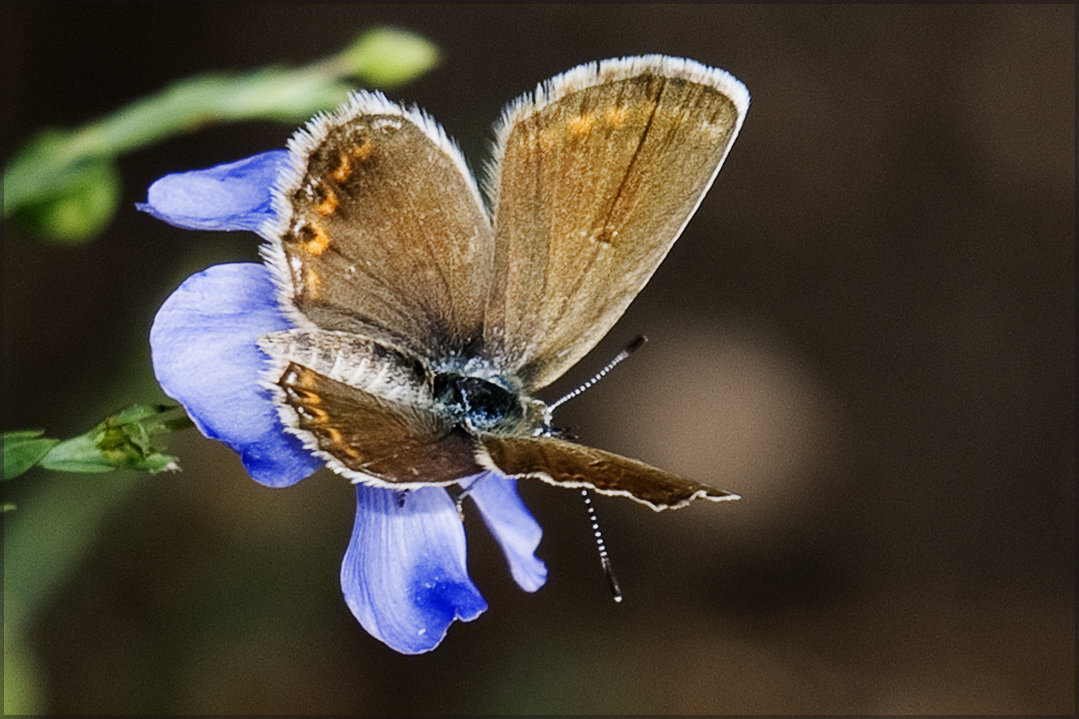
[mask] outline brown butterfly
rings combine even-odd
[[[608,331],[655,271],[706,193],[739,131],[750,100],[744,85],[725,72],[682,59],[644,55],[583,65],[556,77],[509,105],[496,129],[496,141],[485,184],[486,203],[458,148],[428,115],[387,101],[381,94],[358,92],[332,114],[317,117],[290,140],[291,166],[275,187],[275,221],[262,233],[275,239],[262,249],[278,283],[280,299],[296,329],[264,335],[258,344],[275,362],[269,381],[284,424],[335,471],[357,482],[400,488],[451,484],[486,470],[632,498],[657,510],[684,506],[694,499],[727,500],[738,496],[663,471],[641,462],[560,438],[551,426],[551,411],[533,395],[581,359]]]

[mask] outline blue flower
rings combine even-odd
[[[154,372],[164,391],[183,405],[201,433],[235,449],[252,479],[271,487],[291,486],[323,466],[280,422],[269,391],[260,383],[270,361],[255,344],[262,334],[293,328],[279,305],[272,276],[264,265],[252,263],[214,265],[184,281],[158,310],[150,335]],[[445,488],[433,487],[405,492],[358,484],[355,527],[342,564],[341,583],[346,603],[366,631],[399,652],[410,654],[434,650],[454,620],[472,621],[486,609],[486,602],[469,577],[466,566],[466,540],[457,505]],[[165,176],[152,185],[141,210],[180,228],[260,231],[272,217],[271,190],[288,157],[283,149],[207,169]],[[460,481],[504,551],[514,578],[525,591],[535,591],[546,582],[546,566],[533,555],[543,532],[516,492],[516,481],[490,471]]]

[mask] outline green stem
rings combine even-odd
[[[360,76],[384,85],[404,81],[430,69],[437,60],[437,51],[424,39],[406,32],[385,28],[377,28],[364,33],[337,55],[297,68],[270,67],[244,73],[219,73],[202,75],[178,81],[154,95],[134,101],[110,115],[75,130],[53,130],[35,136],[12,158],[3,172],[3,217],[24,205],[58,195],[70,187],[87,164],[116,157],[165,138],[190,132],[212,123],[265,119],[295,123],[341,102],[351,87],[345,77]]]

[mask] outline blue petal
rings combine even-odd
[[[353,533],[342,565],[341,584],[347,604],[365,630],[397,651],[408,655],[431,651],[440,643],[453,620],[472,621],[486,609],[487,604],[467,575],[465,533],[456,505],[445,490],[438,486],[404,492],[357,484],[357,511]]]
[[[516,488],[516,480],[506,478],[494,472],[488,472],[477,476],[472,484],[463,481],[462,486],[468,487],[468,496],[473,499],[489,529],[501,545],[514,578],[522,589],[533,593],[546,582],[547,572],[545,564],[533,555],[542,537],[542,529],[521,499]]]
[[[152,184],[148,191],[148,203],[137,203],[137,208],[172,225],[187,229],[214,230],[242,230],[257,231],[266,219],[272,215],[272,188],[280,172],[288,164],[288,151],[275,150],[230,163],[219,165],[206,169],[166,175]]]
[[[159,309],[149,336],[155,375],[166,394],[180,402],[205,436],[223,441],[239,453],[250,476],[267,486],[285,486],[295,483],[322,466],[280,422],[269,393],[259,382],[270,360],[256,347],[256,340],[262,334],[291,328],[277,305],[274,285],[268,270],[257,263],[215,265],[186,279]]]

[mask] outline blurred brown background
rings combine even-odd
[[[597,351],[545,395],[551,400],[590,374],[638,332],[653,340],[631,361],[559,414],[584,440],[741,493],[742,502],[657,514],[623,500],[596,500],[626,602],[610,602],[578,495],[531,483],[521,490],[543,526],[550,583],[533,596],[517,590],[483,524],[469,517],[470,569],[491,607],[477,622],[456,626],[430,656],[400,657],[363,633],[339,596],[338,569],[353,519],[352,489],[326,472],[284,491],[256,486],[230,451],[189,431],[169,441],[185,471],[153,478],[30,474],[6,484],[5,533],[31,522],[58,539],[95,534],[68,581],[57,587],[33,587],[35,556],[5,556],[6,591],[38,596],[32,634],[42,707],[52,713],[1070,713],[1074,711],[1075,428],[1075,10],[1073,6],[371,5],[5,5],[2,11],[4,158],[36,129],[82,123],[196,72],[307,62],[336,51],[365,26],[388,22],[425,34],[445,52],[441,67],[391,95],[423,106],[460,142],[474,169],[482,166],[493,122],[504,104],[544,79],[584,61],[651,51],[684,56],[727,69],[746,83],[754,97],[746,124],[717,182],[657,275]],[[257,258],[255,235],[198,233],[173,229],[133,210],[152,180],[170,171],[203,167],[283,145],[293,127],[254,123],[210,129],[130,155],[122,162],[126,208],[101,239],[81,250],[45,245],[6,226],[3,241],[3,429],[41,428],[68,437],[129,403],[163,398],[151,377],[146,336],[156,308],[183,277],[212,263]]]

